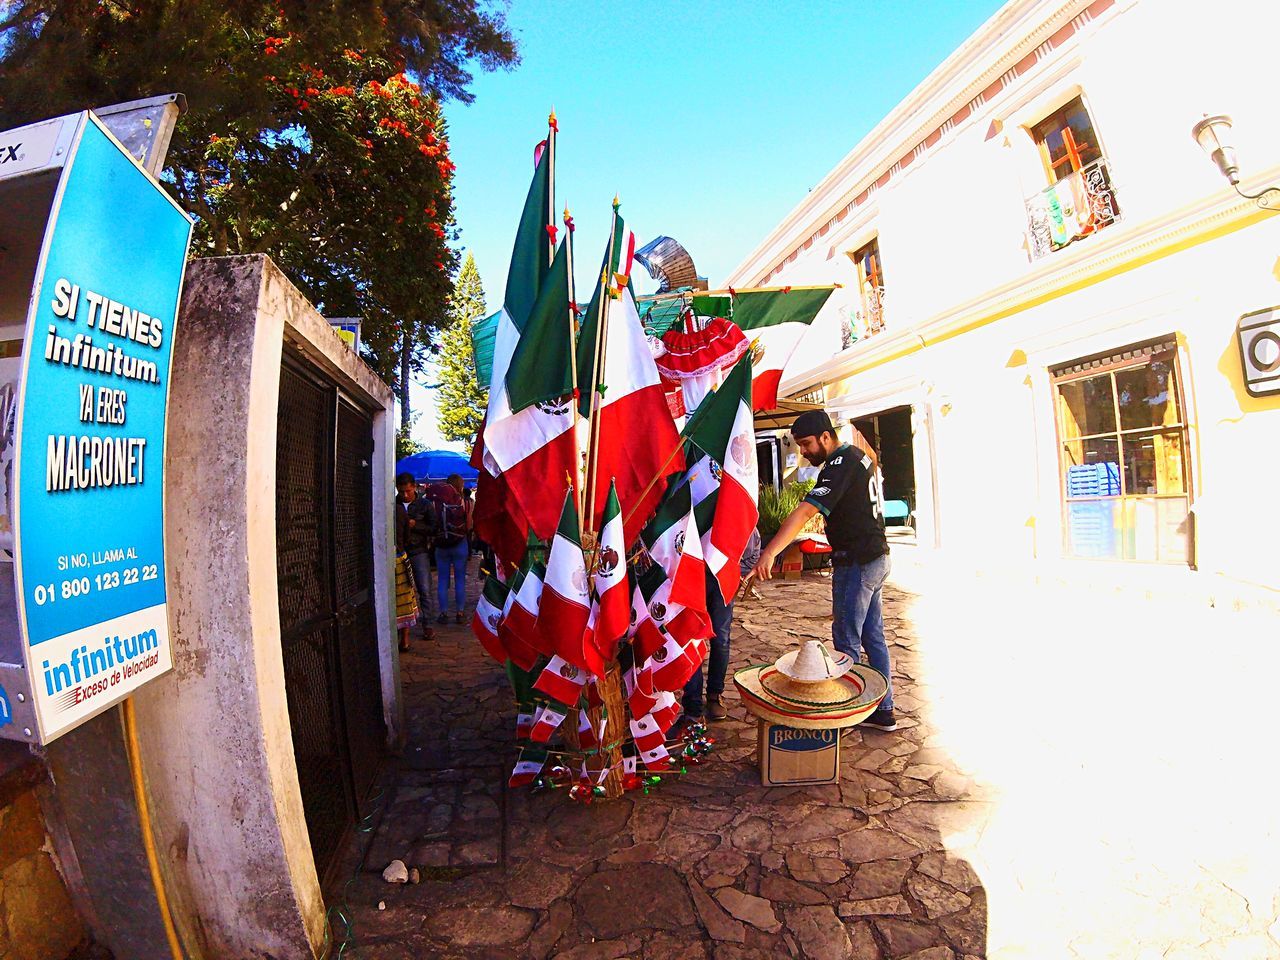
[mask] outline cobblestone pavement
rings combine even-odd
[[[436,642],[417,641],[402,661],[408,731],[407,751],[384,773],[380,808],[361,871],[345,890],[362,958],[414,957],[729,958],[780,957],[940,960],[985,955],[986,897],[974,870],[943,847],[942,832],[982,819],[979,789],[928,743],[930,729],[912,692],[916,645],[908,624],[911,597],[891,589],[886,598],[886,628],[893,639],[900,729],[893,733],[854,730],[845,736],[840,785],[803,788],[763,788],[755,762],[756,729],[732,690],[725,692],[731,719],[711,725],[717,744],[711,760],[647,795],[585,806],[569,801],[563,790],[538,793],[504,788],[512,757],[513,708],[503,674],[462,627],[436,627]],[[800,581],[765,584],[762,600],[744,600],[737,607],[731,668],[774,659],[800,639],[829,637],[830,580],[813,574]],[[379,872],[394,857],[420,869],[423,883],[395,886],[383,882]]]
[[[1227,815],[1143,831],[1164,810],[1202,804],[1167,788],[1185,775],[1175,759],[1180,740],[1144,761],[1137,743],[1058,707],[1082,689],[1077,679],[1055,688],[1044,667],[1017,654],[1029,646],[1019,613],[1015,638],[1002,648],[987,621],[980,632],[964,630],[974,610],[990,611],[965,585],[950,606],[906,577],[916,594],[891,584],[884,595],[900,729],[891,733],[855,729],[845,736],[840,785],[783,789],[761,787],[755,760],[756,729],[731,689],[725,692],[731,718],[710,728],[718,743],[710,761],[648,795],[582,807],[560,791],[506,790],[515,715],[504,676],[462,627],[437,628],[436,642],[416,641],[402,662],[409,745],[383,773],[376,817],[363,837],[364,865],[338,898],[354,922],[357,958],[757,958],[962,960],[966,958],[1125,960],[1261,960],[1280,956],[1280,887],[1272,887],[1267,828],[1245,820],[1238,841],[1203,830],[1232,821]],[[829,637],[830,580],[812,572],[799,581],[765,583],[762,598],[738,603],[730,669],[772,660],[801,639]],[[419,885],[387,885],[380,872],[395,857],[421,870]],[[1023,683],[981,667],[985,658],[1006,661]],[[1110,742],[1125,746],[1093,771],[1088,761]],[[1119,699],[1105,686],[1097,695],[1116,719]],[[1007,723],[990,711],[971,709],[1005,699]],[[1148,664],[1146,648],[1130,655]],[[1154,635],[1166,647],[1173,632]]]

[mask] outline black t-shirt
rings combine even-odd
[[[871,562],[889,551],[883,524],[879,484],[870,457],[846,443],[834,451],[823,466],[814,488],[805,499],[824,515],[828,538],[835,554],[833,560],[838,563],[845,557],[859,564]]]

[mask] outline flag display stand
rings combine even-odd
[[[475,528],[500,559],[478,605],[472,627],[487,652],[506,666],[517,704],[516,741],[519,752],[509,784],[566,789],[571,799],[586,802],[616,800],[630,790],[650,788],[704,760],[713,742],[699,723],[672,737],[684,685],[703,665],[712,631],[707,607],[708,588],[731,600],[738,587],[740,557],[758,518],[753,408],[765,395],[772,403],[783,364],[832,289],[747,291],[692,303],[735,333],[740,349],[715,355],[710,377],[678,429],[654,353],[662,351],[642,321],[630,277],[637,247],[615,197],[603,262],[586,309],[578,305],[573,282],[574,223],[566,207],[561,224],[554,223],[557,122],[553,112],[535,155],[534,174],[517,229],[504,299],[493,333],[488,408],[471,462],[481,471],[475,507]]]

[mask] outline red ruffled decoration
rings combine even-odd
[[[704,375],[735,363],[749,350],[749,342],[741,329],[725,318],[712,317],[702,330],[688,333],[673,329],[664,334],[662,339],[666,352],[654,359],[660,375],[666,379],[677,380]]]

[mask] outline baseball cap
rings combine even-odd
[[[835,429],[827,412],[823,410],[810,410],[800,414],[794,422],[791,431],[796,439],[811,436],[817,436],[826,431],[835,434]]]

